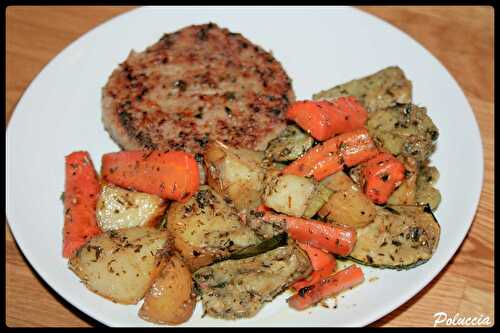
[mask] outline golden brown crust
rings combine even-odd
[[[285,112],[289,104],[295,100],[290,79],[280,64],[271,55],[242,36],[211,24],[194,25],[163,36],[158,42],[140,53],[131,52],[129,56],[112,74],[102,92],[103,116],[104,125],[114,140],[124,149],[156,148],[161,150],[180,149],[195,153],[201,152],[208,140],[215,139],[236,147],[261,149],[285,127]]]

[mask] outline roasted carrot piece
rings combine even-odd
[[[98,198],[100,191],[100,184],[92,162],[89,153],[84,151],[78,151],[70,154],[65,157],[65,175],[64,208],[63,247],[63,257],[68,258],[91,238],[96,235],[102,232],[98,225],[96,217],[96,207]]]
[[[310,259],[313,270],[319,270],[324,267],[328,265],[332,258],[334,260],[333,256],[322,250],[312,246],[306,243],[297,242],[298,246],[305,251],[308,255],[309,259]]]
[[[340,142],[339,144],[343,161],[346,167],[351,167],[368,160],[374,156],[379,152],[374,142],[366,129],[362,129],[341,135],[337,137]]]
[[[322,250],[309,245],[309,244],[297,242],[298,245],[307,253],[312,265],[313,271],[311,275],[308,278],[297,281],[292,286],[295,290],[299,290],[307,286],[314,284],[323,278],[331,274],[336,268],[336,261],[334,257],[330,254]]]
[[[282,174],[293,174],[299,176],[311,177],[312,175],[317,181],[328,175],[342,170],[343,166],[343,161],[339,153],[339,144],[337,138],[333,138],[326,141],[322,144],[314,147],[309,150],[300,158],[290,164],[282,170]]]
[[[331,137],[333,134],[332,126],[328,110],[333,108],[331,103],[324,101],[299,101],[292,104],[287,111],[286,118],[292,120],[309,133],[313,137],[317,140],[323,141]]]
[[[330,139],[306,152],[306,154],[293,162],[282,170],[282,174],[291,174],[308,177],[312,176],[318,181],[330,175],[343,169],[344,165],[349,166],[353,166],[367,160],[376,155],[378,151],[367,130],[363,128],[354,131],[342,134]]]
[[[189,153],[178,151],[163,152],[159,151],[122,151],[120,152],[110,153],[103,155],[101,173],[103,178],[109,182],[128,189],[133,189],[143,192],[157,195],[165,199],[169,199],[179,201],[185,201],[198,191],[200,181],[197,163],[194,157]]]
[[[257,212],[263,212],[261,213],[267,212],[272,210],[272,209],[268,207],[263,204],[261,204],[254,210]]]
[[[326,140],[337,134],[348,132],[363,127],[368,117],[368,113],[360,103],[352,96],[340,97],[333,101],[300,101],[291,105],[287,112],[286,117],[295,122],[317,140],[322,141]]]
[[[266,212],[262,219],[267,222],[285,223],[289,236],[299,242],[305,243],[317,248],[336,254],[344,256],[348,255],[352,250],[356,242],[356,230],[352,227],[342,226],[338,226],[313,220]]]
[[[364,281],[364,275],[361,269],[354,265],[352,265],[332,275],[322,279],[317,283],[299,290],[298,293],[291,297],[287,301],[289,306],[297,310],[303,310],[317,303],[323,299],[339,293]]]
[[[382,152],[377,155],[363,164],[362,171],[362,175],[364,179],[364,192],[374,203],[381,204],[386,203],[388,199],[395,189],[405,178],[405,168],[402,162],[389,153]]]

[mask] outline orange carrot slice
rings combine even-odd
[[[365,181],[364,188],[365,193],[374,203],[381,204],[386,203],[388,199],[395,189],[405,178],[405,168],[402,162],[389,153],[383,152],[377,155],[363,164],[362,171],[362,175]]]
[[[363,128],[350,132],[339,135],[326,141],[322,144],[314,147],[305,153],[306,154],[293,162],[282,170],[282,174],[291,174],[308,177],[312,176],[318,181],[326,177],[343,169],[344,165],[349,166],[353,166],[367,160],[376,155],[378,151],[367,130]]]
[[[317,282],[323,278],[330,275],[336,268],[336,261],[334,257],[330,254],[322,250],[309,245],[309,244],[297,242],[298,245],[307,253],[312,265],[313,271],[311,275],[308,278],[297,281],[292,286],[295,290],[299,290],[303,288],[311,285]]]
[[[263,204],[260,204],[255,210],[256,212],[260,212],[264,213],[265,212],[272,211],[272,209],[268,207]]]
[[[287,111],[286,117],[295,122],[317,140],[322,141],[326,140],[337,134],[348,132],[363,127],[367,119],[368,114],[364,107],[352,96],[341,97],[333,101],[300,101],[293,104]]]
[[[303,310],[319,302],[323,299],[332,296],[355,286],[364,281],[364,275],[361,269],[355,265],[352,265],[340,271],[331,276],[322,279],[318,282],[310,286],[300,289],[297,294],[291,297],[287,300],[289,306],[297,310]]]
[[[287,111],[286,118],[295,121],[298,125],[309,133],[313,137],[317,140],[323,141],[329,138],[333,135],[331,120],[329,116],[330,112],[333,107],[331,103],[324,101],[298,101],[291,105]]]
[[[96,208],[98,197],[100,193],[100,184],[92,162],[89,153],[84,151],[80,151],[72,153],[65,157],[65,165],[64,216],[63,239],[63,257],[68,258],[94,236],[102,232],[98,225],[96,217]]]
[[[123,151],[103,155],[102,160],[102,168],[101,173],[103,178],[109,182],[128,189],[132,189],[143,192],[157,195],[165,199],[169,199],[179,201],[187,201],[192,195],[198,191],[200,181],[197,163],[194,157],[189,153],[178,151],[165,152],[155,151]]]
[[[306,219],[280,214],[274,214],[266,211],[262,219],[267,222],[285,222],[287,231],[290,237],[298,241],[332,253],[344,256],[348,255],[352,250],[356,242],[356,231],[353,227],[343,226],[338,226],[313,220]]]

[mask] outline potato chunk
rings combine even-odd
[[[150,286],[162,268],[158,263],[157,253],[167,245],[167,232],[150,227],[136,227],[114,231],[108,231],[93,238],[69,259],[69,268],[76,273],[90,290],[114,302],[124,304],[135,304],[142,299]]]
[[[199,192],[185,203],[176,202],[172,204],[168,212],[167,228],[174,237],[175,246],[185,260],[192,271],[212,263],[217,259],[228,257],[233,252],[259,243],[260,239],[249,227],[242,224],[235,208],[226,203],[214,190],[207,186],[201,186]]]
[[[311,272],[312,266],[306,253],[292,241],[285,245],[252,257],[236,260],[226,260],[207,267],[201,268],[192,275],[199,288],[205,313],[211,317],[227,319],[249,318],[255,316],[267,302],[271,301],[280,293],[294,282],[308,276]]]
[[[318,215],[327,221],[334,223],[348,225],[358,228],[368,225],[374,220],[376,213],[376,208],[372,201],[364,194],[344,172],[338,172],[322,180],[322,184],[334,191],[326,204],[319,210]]]
[[[162,217],[165,211],[166,205],[164,201],[159,197],[154,195],[138,192],[131,191],[109,184],[105,184],[102,188],[100,196],[98,201],[96,214],[99,225],[104,231],[135,227],[136,226],[154,226]]]
[[[160,324],[166,324],[175,325],[180,324],[188,320],[192,315],[196,302],[195,295],[193,289],[193,282],[190,271],[179,254],[175,253],[170,257],[165,259],[167,262],[164,268],[147,293],[143,304],[139,311],[139,316],[144,320]]]
[[[307,208],[308,202],[315,193],[316,189],[315,183],[311,180],[307,178],[294,175],[285,175],[271,178],[267,183],[262,197],[265,205],[281,213],[299,217],[303,216]]]
[[[261,165],[264,158],[264,153],[241,148],[238,149],[227,146],[219,142],[212,142],[207,145],[204,156],[204,160],[207,167],[207,184],[224,197],[232,201],[233,205],[239,210],[256,208],[261,202],[260,198],[263,187],[264,170]]]

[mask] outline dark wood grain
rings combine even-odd
[[[438,58],[459,83],[471,104],[480,127],[484,147],[485,167],[484,182],[479,207],[469,234],[456,255],[441,273],[423,290],[401,307],[376,322],[371,326],[432,326],[434,318],[433,313],[440,311],[467,316],[486,315],[493,319],[494,271],[493,253],[494,215],[494,143],[493,120],[494,101],[493,86],[493,9],[489,7],[381,7],[362,6],[361,9],[385,20],[412,36]],[[9,7],[6,12],[6,55],[7,73],[5,117],[7,123],[17,102],[28,85],[46,64],[69,44],[80,36],[101,23],[133,7],[77,7],[26,7]],[[100,325],[66,302],[41,280],[21,254],[6,224],[6,325],[11,326],[87,327]]]

